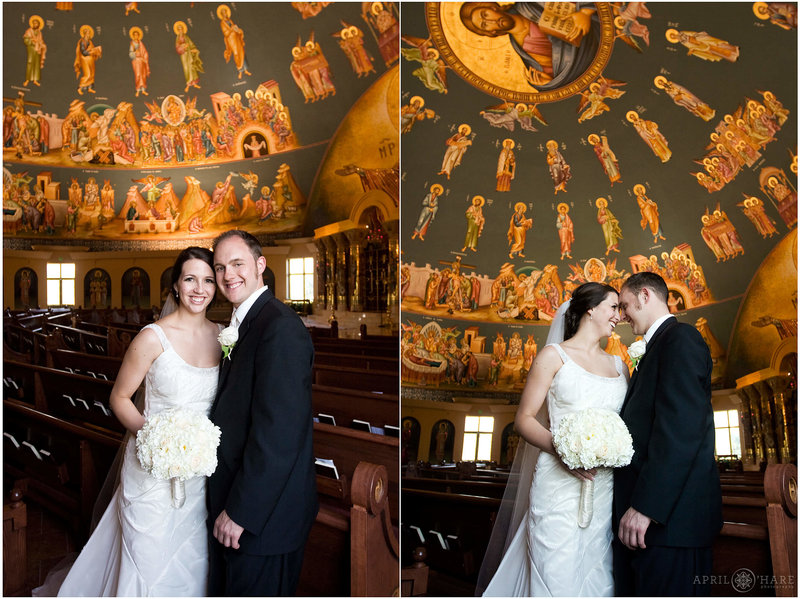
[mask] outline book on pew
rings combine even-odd
[[[335,418],[331,415],[320,413],[318,415],[318,422],[331,425],[336,426]]]
[[[15,447],[17,449],[21,448],[19,443],[13,435],[7,432],[4,432],[3,435],[4,437],[8,438]]]
[[[460,541],[458,535],[446,535],[445,541],[449,549],[460,549]]]
[[[369,422],[356,419],[352,420],[351,428],[362,431],[370,433],[372,432],[372,428]]]
[[[409,526],[410,529],[415,530],[421,543],[425,545],[426,541],[424,534],[418,526],[412,526]]]
[[[339,480],[339,473],[332,459],[315,458],[315,470],[318,475]]]
[[[433,534],[438,540],[440,545],[443,550],[449,550],[449,547],[447,541],[441,533],[437,531],[433,530],[429,530],[429,533]]]
[[[386,436],[397,437],[399,438],[400,430],[399,426],[389,425],[384,425],[384,433]]]

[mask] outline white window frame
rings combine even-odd
[[[494,416],[465,416],[464,431],[462,450],[462,461],[491,461],[492,444],[495,420]]]
[[[315,266],[313,257],[304,257],[288,258],[286,262],[286,273],[287,289],[286,296],[288,300],[306,300],[313,302],[315,298],[314,291]],[[303,293],[297,293],[298,287]]]
[[[47,281],[46,292],[48,306],[72,306],[76,305],[76,267],[75,263],[47,263],[46,268],[46,277]]]

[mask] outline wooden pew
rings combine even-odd
[[[54,368],[100,378],[104,375],[107,380],[114,381],[121,365],[123,359],[115,357],[95,355],[63,349],[56,349],[49,352],[49,364]]]
[[[23,494],[19,488],[13,488],[9,495],[9,501],[3,503],[3,596],[29,594],[24,592],[27,575],[27,548],[26,543],[27,521],[27,508],[22,500]]]
[[[312,382],[319,385],[332,386],[368,391],[376,391],[388,394],[398,394],[399,388],[399,379],[397,370],[389,371],[368,370],[356,368],[315,364],[312,373]]]
[[[320,496],[320,509],[306,546],[302,573],[297,594],[301,596],[397,596],[399,592],[398,570],[399,566],[399,549],[396,533],[390,521],[388,498],[388,477],[385,467],[361,460],[356,467],[350,480],[346,475],[339,480],[318,477],[318,492]]]
[[[417,489],[433,491],[502,499],[506,486],[505,482],[484,481],[428,478],[410,477],[403,477],[401,482],[403,493],[407,489]]]
[[[399,397],[395,394],[378,394],[369,392],[322,385],[312,385],[312,407],[315,415],[320,413],[332,415],[339,426],[350,426],[352,420],[356,419],[369,422],[373,426],[382,427],[388,424],[397,427],[399,422]]]
[[[399,372],[399,360],[395,357],[372,356],[356,354],[343,354],[345,353],[315,351],[314,362],[318,365],[339,366],[359,368],[369,370],[377,370]]]
[[[58,331],[63,339],[66,349],[97,355],[108,355],[108,339],[107,335],[98,334],[70,326],[48,323],[45,328],[48,333]]]

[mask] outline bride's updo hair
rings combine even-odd
[[[578,329],[580,321],[584,314],[604,301],[609,293],[618,294],[617,290],[609,285],[593,282],[589,282],[578,287],[573,293],[571,298],[569,307],[564,314],[564,341],[574,336]]]

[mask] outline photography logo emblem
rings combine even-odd
[[[734,572],[731,583],[733,587],[738,593],[745,593],[751,591],[755,586],[756,578],[753,572],[746,568],[741,568]]]

